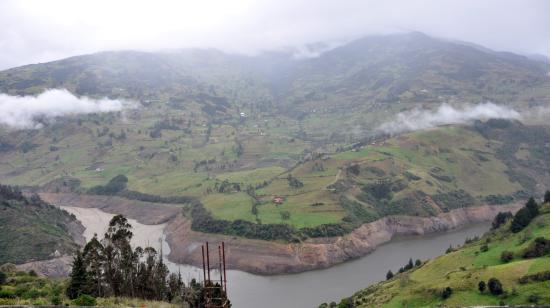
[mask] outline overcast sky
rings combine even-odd
[[[212,47],[231,52],[252,54],[260,51],[300,45],[321,41],[343,41],[370,34],[387,33],[416,30],[435,36],[474,42],[497,50],[550,55],[550,1],[522,0],[513,1],[499,0],[460,0],[456,1],[434,0],[377,0],[373,1],[363,0],[280,0],[264,1],[241,0],[151,1],[53,0],[43,1],[8,0],[0,2],[0,69],[32,63],[49,61],[75,55],[105,50],[124,49],[156,50],[192,47]]]

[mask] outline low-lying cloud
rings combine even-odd
[[[40,129],[44,120],[51,120],[57,117],[72,115],[111,112],[119,111],[127,107],[133,106],[133,103],[122,100],[112,100],[107,98],[99,99],[94,99],[86,97],[77,97],[65,89],[50,89],[36,96],[13,96],[5,94],[0,94],[0,125],[6,126],[13,129]]]
[[[448,124],[466,124],[471,123],[476,120],[483,120],[491,118],[496,119],[512,119],[519,120],[522,118],[522,114],[514,109],[492,103],[485,103],[476,105],[467,105],[461,108],[456,108],[447,104],[440,105],[436,110],[416,109],[409,111],[398,113],[395,120],[382,124],[378,129],[384,133],[393,134],[410,131],[425,129]]]

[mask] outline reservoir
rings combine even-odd
[[[386,272],[391,269],[394,273],[408,262],[409,258],[423,260],[443,254],[450,245],[456,246],[464,243],[464,239],[485,233],[490,227],[490,223],[472,225],[459,229],[443,233],[420,236],[410,236],[395,238],[390,242],[380,246],[367,256],[325,269],[295,274],[268,276],[255,275],[240,271],[231,270],[227,272],[229,297],[235,308],[244,308],[315,307],[324,302],[338,301],[369,285],[385,279]],[[88,241],[96,232],[101,238],[107,227],[108,222],[113,215],[94,208],[61,207],[69,212],[74,214],[83,224],[86,228],[84,235]],[[133,245],[151,246],[158,250],[162,244],[164,255],[168,254],[170,250],[163,238],[164,225],[143,225],[134,220],[128,219],[134,228]],[[186,281],[195,278],[199,280],[202,276],[202,270],[195,267],[168,262],[169,267],[172,272],[180,271]],[[216,272],[212,277],[219,277]]]

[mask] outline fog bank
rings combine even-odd
[[[77,97],[65,89],[50,89],[36,96],[13,96],[5,94],[0,94],[0,125],[6,126],[13,129],[38,129],[42,127],[45,120],[50,121],[57,117],[71,115],[110,112],[119,111],[127,107],[131,107],[135,105],[134,103],[122,100],[113,100],[106,98],[98,99],[94,99],[86,97]]]
[[[466,124],[471,123],[476,120],[485,120],[490,118],[497,119],[512,119],[519,120],[522,118],[522,114],[514,109],[492,103],[485,103],[474,105],[466,105],[460,108],[456,108],[447,104],[442,104],[436,110],[419,109],[415,109],[408,111],[398,113],[392,121],[384,123],[378,127],[378,130],[384,133],[393,134],[410,131],[420,130],[448,124]]]

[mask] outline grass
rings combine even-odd
[[[354,302],[358,303],[357,307],[401,307],[405,306],[422,307],[431,307],[439,305],[453,306],[494,305],[498,304],[502,301],[508,304],[527,304],[529,295],[539,295],[539,304],[550,304],[550,281],[538,282],[530,282],[526,284],[519,284],[518,279],[523,275],[535,273],[550,269],[550,260],[547,256],[531,259],[524,259],[520,257],[521,253],[534,238],[543,235],[548,237],[550,233],[550,226],[539,222],[550,222],[550,204],[546,204],[543,208],[543,214],[534,221],[524,230],[516,234],[509,232],[509,224],[503,226],[495,231],[488,233],[479,240],[470,244],[466,244],[458,250],[427,261],[420,266],[404,273],[396,275],[393,279],[376,284],[353,295]],[[482,280],[486,282],[493,277],[500,280],[506,292],[505,296],[492,296],[488,291],[481,293],[477,289],[478,282]],[[516,257],[509,263],[503,263],[500,259],[500,253],[504,250],[513,251]],[[443,300],[440,295],[442,289],[448,286],[452,288],[453,292],[450,298]],[[485,252],[480,252],[480,247],[488,242],[489,250]],[[518,240],[523,238],[529,238],[526,242]]]

